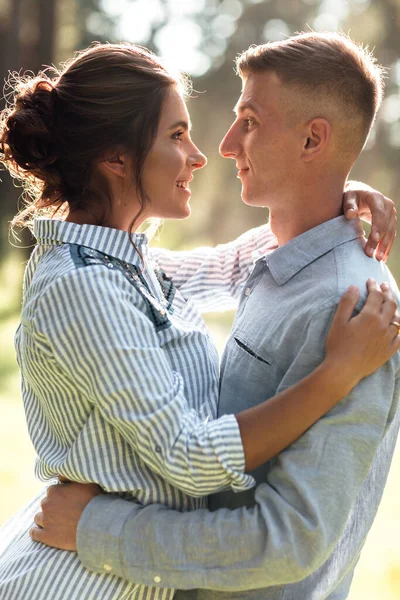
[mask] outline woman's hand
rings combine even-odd
[[[33,540],[54,547],[65,550],[76,551],[76,540],[78,523],[85,507],[96,495],[102,493],[102,489],[97,484],[65,483],[49,486],[46,497],[41,501],[41,512],[37,513],[34,518],[35,526],[30,529],[30,535]]]
[[[397,311],[397,304],[395,296],[386,283],[379,286],[372,278],[367,281],[368,295],[365,305],[357,316],[351,317],[359,297],[359,290],[353,286],[345,293],[340,302],[329,333],[326,344],[326,361],[331,365],[336,365],[341,376],[347,381],[352,388],[363,378],[371,374],[383,365],[396,352],[400,349],[400,316]]]
[[[386,260],[389,254],[396,235],[396,210],[394,202],[369,186],[361,182],[349,181],[346,185],[345,192],[343,199],[343,210],[346,218],[351,219],[357,216],[367,222],[372,224],[371,231],[366,244],[365,249],[366,254],[371,257],[375,254],[376,260]]]

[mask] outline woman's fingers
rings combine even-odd
[[[386,261],[389,255],[395,239],[396,235],[397,218],[396,213],[397,213],[396,209],[393,204],[391,211],[390,218],[387,231],[380,239],[377,247],[375,255],[378,260],[382,260]]]
[[[382,283],[381,288],[384,299],[381,312],[384,324],[388,326],[392,321],[400,322],[400,315],[398,312],[398,307],[396,298],[388,283]]]
[[[360,313],[360,315],[380,315],[382,307],[385,297],[383,292],[378,284],[375,279],[369,278],[366,283],[368,294],[365,304]]]
[[[400,350],[400,333],[398,332],[395,336],[392,342],[392,346],[391,349],[393,352],[394,353]]]
[[[341,299],[333,319],[333,323],[346,323],[351,319],[360,295],[358,288],[354,286],[350,286]]]
[[[355,218],[358,214],[359,209],[357,201],[357,194],[354,190],[349,190],[344,193],[343,199],[343,212],[347,219]]]

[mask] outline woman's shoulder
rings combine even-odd
[[[25,295],[37,297],[39,304],[43,306],[50,302],[57,300],[60,306],[65,304],[72,305],[77,302],[86,306],[96,305],[109,301],[113,303],[118,302],[118,298],[126,295],[127,290],[137,300],[139,295],[136,289],[130,283],[128,275],[127,264],[100,251],[74,244],[60,244],[45,248],[45,252],[37,249],[32,259],[35,264],[27,266],[31,273],[28,284],[25,290]]]
[[[167,308],[168,300],[160,301],[152,292],[139,267],[97,250],[74,244],[64,244],[55,247],[41,258],[27,296],[31,296],[32,302],[24,302],[25,312],[29,312],[40,330],[46,330],[61,319],[73,323],[84,320],[100,322],[105,319],[118,322],[122,319],[141,327],[150,327],[158,331],[171,326]]]

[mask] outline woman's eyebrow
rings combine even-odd
[[[185,131],[189,130],[189,132],[192,128],[192,124],[191,121],[180,120],[171,125],[168,129],[170,130],[174,129],[178,127],[182,127]]]

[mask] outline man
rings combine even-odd
[[[236,161],[246,204],[270,207],[270,225],[280,246],[274,253],[258,260],[245,288],[222,362],[220,414],[241,410],[279,392],[306,376],[322,360],[326,335],[339,298],[351,283],[363,290],[368,277],[395,284],[384,264],[366,258],[361,245],[362,232],[358,223],[349,223],[341,215],[342,193],[350,170],[365,143],[382,97],[382,72],[373,59],[344,35],[307,33],[276,43],[251,48],[238,59],[237,67],[244,85],[236,109],[237,117],[221,144],[221,154]],[[185,589],[199,588],[197,592],[178,592],[175,598],[285,600],[343,600],[348,597],[353,572],[382,495],[399,427],[400,358],[396,354],[387,364],[358,385],[344,401],[313,426],[298,441],[253,474],[259,485],[254,492],[217,494],[210,502],[216,512],[201,511],[179,514],[160,506],[139,507],[118,499],[100,495],[87,505],[78,525],[77,551],[88,569],[112,572],[140,583]],[[94,491],[77,486],[75,490],[77,519]],[[33,538],[51,543],[46,536],[34,530]],[[64,496],[63,485],[48,497]]]

